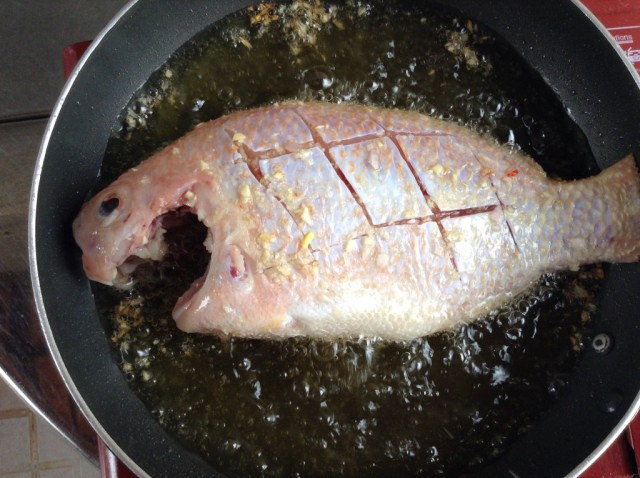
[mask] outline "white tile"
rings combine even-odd
[[[101,474],[99,468],[91,462],[86,460],[79,465],[81,466],[76,467],[76,478],[100,478]]]
[[[0,472],[0,478],[35,478],[35,474],[29,471],[27,472],[5,473]]]
[[[6,410],[17,409],[26,409],[27,405],[18,397],[4,380],[0,378],[0,411]]]
[[[48,468],[44,469],[40,469],[38,473],[39,478],[74,478],[77,476],[74,472],[74,468],[71,466],[63,466],[65,467]]]
[[[45,462],[54,462],[63,460],[68,461],[72,461],[84,459],[83,455],[79,452],[56,430],[44,420],[39,417],[37,419],[37,431],[38,459],[40,463]]]
[[[4,418],[0,419],[0,472],[13,471],[29,469],[31,463],[29,425],[29,416],[21,416],[12,418]]]

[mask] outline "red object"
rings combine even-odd
[[[593,12],[604,25],[615,39],[623,50],[638,72],[640,73],[640,0],[582,0],[583,4]]]
[[[625,434],[621,435],[599,458],[596,462],[580,475],[580,478],[631,478],[637,476],[637,464],[629,443],[626,438]]]
[[[135,474],[121,462],[118,459],[108,448],[100,438],[97,438],[98,446],[99,458],[101,473],[101,478],[136,478]]]
[[[625,14],[630,11],[640,11],[640,1],[636,0],[582,0],[582,3],[597,16],[606,26],[606,22],[601,17],[601,15],[618,14]]]
[[[69,77],[75,66],[78,62],[91,43],[91,41],[85,41],[81,42],[75,43],[64,48],[63,53],[63,58],[64,78],[65,80]]]
[[[626,436],[635,456],[636,466],[639,469],[636,471],[640,471],[640,413],[634,419],[628,427]]]
[[[640,74],[640,0],[582,0],[583,4],[593,12],[618,42]],[[582,474],[580,478],[632,478],[638,475],[640,464],[640,415],[631,422],[626,433],[621,435],[601,457]],[[120,462],[98,437],[100,466],[102,478],[135,478],[136,475]],[[64,75],[66,80],[81,57],[90,45],[91,41],[84,41],[67,46],[63,52]],[[515,171],[511,172],[514,176],[519,172]]]

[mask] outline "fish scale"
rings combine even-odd
[[[171,210],[188,207],[210,231],[205,245],[212,254],[208,270],[177,302],[173,314],[179,328],[185,331],[249,337],[278,338],[301,335],[323,338],[374,336],[400,341],[444,330],[484,314],[532,286],[543,273],[597,261],[636,261],[640,253],[640,182],[634,159],[629,157],[593,178],[572,182],[550,180],[536,163],[524,155],[458,125],[411,112],[326,103],[285,103],[233,114],[202,125],[126,173],[85,205],[74,223],[74,235],[83,252],[85,270],[91,279],[110,284],[122,283],[120,267],[132,255],[157,259],[162,231],[156,219]],[[108,215],[100,204],[118,197],[118,207]]]

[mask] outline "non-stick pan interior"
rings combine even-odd
[[[211,23],[249,2],[166,1],[135,3],[104,36],[81,69],[53,119],[39,164],[40,170],[35,216],[31,232],[41,297],[53,344],[59,353],[73,391],[102,430],[108,444],[151,476],[213,475],[213,470],[199,458],[183,449],[163,431],[132,392],[113,360],[71,235],[70,224],[89,190],[94,186],[112,126],[124,106],[139,87],[181,45]],[[640,92],[630,72],[595,25],[572,3],[545,1],[478,2],[470,0],[453,0],[445,3],[463,11],[466,16],[486,25],[508,41],[554,89],[585,134],[601,167],[606,167],[630,152],[640,153],[637,126],[640,122]],[[640,377],[631,373],[638,369],[640,358],[634,349],[640,335],[636,319],[640,305],[637,288],[640,272],[638,265],[614,266],[608,271],[596,332],[605,332],[614,339],[614,346],[608,354],[598,354],[588,349],[572,383],[570,392],[530,431],[511,447],[510,451],[481,474],[488,476],[560,476],[568,473],[604,440],[623,417],[640,388]]]

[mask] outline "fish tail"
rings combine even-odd
[[[595,179],[599,182],[606,200],[610,203],[609,216],[609,226],[610,234],[606,237],[608,247],[603,259],[612,262],[634,262],[640,260],[640,173],[634,157],[630,154],[617,163],[601,172]]]

